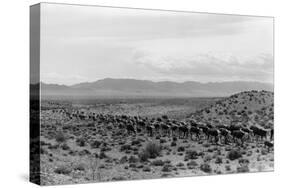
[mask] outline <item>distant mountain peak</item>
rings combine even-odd
[[[210,97],[229,96],[235,93],[244,91],[257,90],[262,90],[273,91],[273,86],[272,84],[256,82],[244,81],[213,82],[206,83],[202,83],[194,81],[179,82],[167,81],[163,81],[155,82],[147,80],[128,79],[124,78],[118,79],[110,78],[106,78],[92,82],[85,82],[69,86],[56,84],[51,84],[41,83],[42,94],[51,95],[81,95],[94,96],[98,95],[119,96],[170,96],[181,97]]]

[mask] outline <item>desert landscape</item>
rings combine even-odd
[[[30,92],[30,181],[40,185],[49,185],[148,179],[274,171],[274,163],[274,21],[273,17],[192,12],[77,5],[52,3],[39,3],[34,9],[34,30],[31,34],[35,40],[31,41]]]
[[[40,146],[40,168],[41,183],[45,185],[127,180],[146,179],[166,177],[174,177],[251,172],[270,171],[274,170],[273,123],[274,114],[273,97],[273,92],[252,90],[238,93],[228,97],[204,98],[138,98],[110,99],[62,100],[42,100],[40,118],[41,125]]]

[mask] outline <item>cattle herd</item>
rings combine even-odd
[[[58,112],[64,113],[71,119],[75,118],[79,120],[89,120],[93,122],[89,125],[94,127],[95,123],[100,124],[100,123],[109,124],[122,130],[126,131],[127,135],[137,135],[138,133],[142,133],[146,134],[151,137],[158,136],[178,137],[180,139],[184,139],[199,140],[204,139],[217,144],[242,144],[246,141],[264,141],[265,147],[273,147],[273,136],[274,128],[266,129],[259,126],[248,126],[244,124],[232,122],[230,125],[215,123],[217,125],[212,125],[212,123],[204,122],[198,122],[193,119],[188,119],[180,121],[173,119],[169,119],[169,117],[165,115],[161,117],[148,119],[147,117],[134,116],[120,115],[98,114],[95,113],[87,114],[83,111],[76,111],[72,113],[66,112],[63,109]]]

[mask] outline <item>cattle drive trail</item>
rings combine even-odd
[[[113,103],[105,103],[101,100],[81,102],[56,100],[43,100],[41,104],[41,112],[40,116],[41,126],[40,148],[41,158],[41,178],[44,185],[126,180],[205,175],[268,171],[272,171],[274,167],[274,148],[273,123],[274,119],[273,93],[265,91],[247,91],[223,98],[206,98],[135,100],[117,100]]]

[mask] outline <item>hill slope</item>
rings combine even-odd
[[[248,126],[255,125],[261,126],[267,128],[273,127],[274,113],[274,96],[273,92],[265,91],[247,91],[245,92],[238,93],[229,97],[216,102],[215,104],[191,114],[189,117],[196,119],[199,121],[211,122],[214,124],[218,124],[223,123],[228,125],[232,122],[242,123]]]

